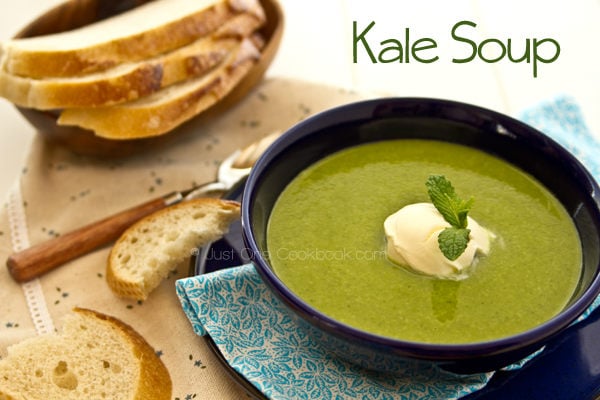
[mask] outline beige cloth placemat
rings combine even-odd
[[[312,114],[333,106],[361,99],[367,96],[331,87],[284,79],[270,79],[264,81],[244,99],[225,113],[211,118],[197,118],[183,127],[194,131],[160,149],[125,159],[105,160],[75,155],[64,149],[36,137],[18,183],[0,213],[0,255],[4,261],[14,249],[39,242],[164,194],[214,179],[219,162],[233,151],[277,130],[283,130]],[[60,327],[60,317],[76,306],[91,308],[119,318],[139,331],[159,353],[171,374],[174,399],[236,399],[245,397],[243,390],[232,380],[203,340],[194,334],[175,294],[174,281],[188,273],[188,263],[174,267],[173,275],[142,303],[120,299],[113,295],[105,281],[105,267],[109,248],[107,247],[73,261],[22,287],[13,281],[5,268],[0,268],[0,356],[5,356],[7,345],[44,331]],[[39,310],[34,311],[37,325],[32,322],[26,294]],[[51,320],[44,320],[45,307]]]

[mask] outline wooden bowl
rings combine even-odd
[[[46,140],[60,144],[78,154],[107,157],[120,157],[134,154],[160,146],[177,137],[185,130],[177,129],[159,136],[144,138],[121,140],[113,140],[96,136],[93,131],[71,126],[61,126],[57,124],[58,111],[46,111],[16,106],[19,111],[37,130]],[[75,29],[123,12],[152,0],[68,0],[35,19],[14,36],[17,38],[32,37]],[[260,30],[265,40],[265,46],[257,63],[229,94],[201,114],[209,112],[213,116],[225,110],[241,99],[260,82],[278,50],[281,40],[284,18],[282,9],[277,0],[259,0],[265,11],[267,22]]]

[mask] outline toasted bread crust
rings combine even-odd
[[[61,50],[57,49],[34,48],[30,49],[19,44],[26,43],[29,39],[15,39],[4,44],[3,53],[3,70],[10,74],[37,79],[53,77],[79,76],[106,70],[126,62],[135,62],[164,53],[188,44],[200,37],[206,36],[218,28],[231,18],[241,13],[250,12],[263,19],[264,15],[256,0],[224,0],[176,20],[154,27],[149,30],[90,45]],[[106,24],[107,19],[98,24]]]
[[[176,50],[177,54],[161,57],[155,60],[142,62],[128,69],[122,68],[123,72],[109,75],[101,73],[95,76],[78,79],[58,78],[60,79],[33,80],[0,72],[0,95],[19,106],[44,110],[80,107],[93,107],[113,105],[146,96],[174,83],[203,74],[222,61],[237,41],[232,39],[215,42],[215,46],[210,47],[203,43],[188,45],[197,48],[197,53],[192,53],[193,49]]]
[[[60,333],[45,335],[29,338],[8,348],[8,356],[0,361],[0,369],[3,380],[0,386],[0,399],[29,400],[98,398],[102,397],[134,400],[170,400],[172,393],[172,382],[168,370],[149,343],[131,326],[114,317],[87,308],[74,308],[73,314],[67,315]]]
[[[117,241],[112,248],[107,261],[106,280],[114,294],[120,297],[138,300],[145,300],[153,289],[154,290],[177,263],[190,256],[191,246],[199,247],[219,238],[226,233],[230,224],[240,216],[240,206],[238,202],[213,198],[200,198],[183,202],[161,210],[139,221],[126,230]],[[173,233],[172,229],[178,229],[175,220],[186,220],[186,227],[177,231],[177,239],[168,240],[168,235]],[[149,254],[146,243],[151,243],[159,258],[170,252],[169,256],[159,260],[152,260],[156,255]],[[191,235],[186,237],[187,233],[180,230],[188,230]],[[182,245],[175,243],[179,239]],[[159,230],[161,237],[156,236]],[[143,269],[143,273],[138,272]]]
[[[161,360],[157,356],[155,351],[145,339],[133,328],[119,319],[90,309],[76,307],[73,311],[85,315],[105,321],[122,334],[124,339],[130,342],[135,353],[140,363],[140,376],[137,385],[137,391],[134,400],[141,400],[152,399],[159,400],[163,399],[170,400],[172,392],[172,382],[168,370]]]
[[[246,74],[260,56],[259,51],[253,46],[249,40],[244,40],[238,52],[212,71],[192,82],[186,81],[178,87],[168,87],[151,95],[132,102],[123,103],[108,107],[86,108],[74,108],[64,110],[57,121],[59,125],[73,125],[94,131],[97,136],[113,139],[129,139],[156,136],[166,133],[210,107],[232,90],[235,86]],[[166,92],[177,93],[172,95]]]
[[[10,74],[0,71],[0,95],[19,106],[44,110],[71,108],[108,106],[144,97],[172,84],[204,74],[224,60],[227,55],[232,52],[241,39],[250,35],[262,25],[263,21],[257,18],[254,14],[244,13],[232,18],[210,35],[201,38],[190,44],[153,58],[135,63],[125,64],[111,70],[85,76],[72,78],[32,79]]]

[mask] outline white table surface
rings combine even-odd
[[[286,25],[280,50],[267,75],[290,77],[397,96],[421,96],[445,98],[473,103],[515,116],[522,109],[550,97],[561,94],[569,94],[575,97],[583,109],[588,125],[596,135],[600,135],[600,44],[600,0],[456,0],[452,1],[438,0],[407,1],[391,0],[280,0],[286,15]],[[451,27],[465,19],[477,24],[476,28],[462,27],[457,34],[479,43],[492,37],[505,43],[511,38],[516,54],[522,53],[526,40],[553,38],[561,45],[561,54],[553,63],[539,65],[538,78],[532,76],[532,64],[510,62],[505,59],[494,64],[476,60],[462,64],[451,63],[453,58],[464,58],[471,52],[469,47],[451,37]],[[7,100],[0,99],[0,195],[3,199],[15,182],[35,132]],[[412,41],[425,37],[435,39],[438,48],[420,53],[426,57],[439,56],[439,61],[427,64],[412,60],[408,63],[372,64],[361,47],[357,64],[352,61],[352,21],[356,21],[360,32],[373,20],[376,24],[366,36],[371,47],[377,54],[382,48],[379,43],[391,38],[404,42],[405,28],[409,29]],[[8,39],[31,19],[56,4],[60,0],[2,0],[3,6],[0,15],[0,40]]]

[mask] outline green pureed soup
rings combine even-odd
[[[533,327],[553,317],[568,303],[580,279],[582,256],[578,233],[567,212],[555,197],[532,177],[511,165],[486,153],[459,145],[439,141],[403,139],[359,145],[331,155],[304,170],[288,185],[277,200],[270,217],[267,232],[268,258],[275,272],[288,287],[310,305],[336,320],[371,333],[405,340],[446,344],[484,341],[512,335]],[[497,236],[487,257],[482,258],[466,279],[459,281],[445,280],[421,275],[393,263],[386,258],[383,224],[386,217],[407,204],[430,201],[424,184],[430,174],[445,174],[462,198],[474,197],[475,201],[469,215]]]

